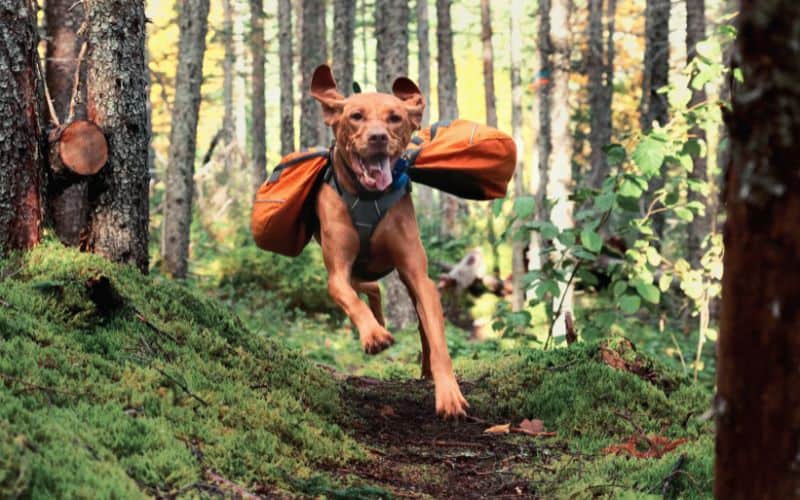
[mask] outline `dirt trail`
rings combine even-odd
[[[419,380],[385,381],[360,377],[351,377],[346,380],[346,395],[356,416],[350,432],[372,452],[372,461],[364,464],[352,464],[334,471],[338,476],[358,476],[362,481],[384,488],[397,498],[537,498],[535,488],[529,481],[512,471],[513,466],[542,466],[544,457],[539,442],[533,438],[524,438],[484,433],[488,425],[479,419],[455,422],[447,422],[434,416],[433,390],[430,382]],[[462,389],[468,398],[472,385],[462,382]]]

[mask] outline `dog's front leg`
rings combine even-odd
[[[350,279],[347,273],[338,269],[329,269],[328,288],[329,294],[351,320],[358,330],[361,343],[364,351],[370,354],[376,354],[391,346],[394,342],[394,338],[376,319],[369,307],[360,299],[350,283]]]

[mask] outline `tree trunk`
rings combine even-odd
[[[524,141],[522,136],[523,128],[523,93],[521,73],[522,53],[521,20],[524,15],[523,2],[519,0],[512,0],[510,15],[511,90],[512,100],[511,112],[512,124],[512,134],[517,145],[517,162],[514,175],[514,194],[515,198],[523,196],[525,192],[523,173],[524,167]],[[524,309],[526,298],[526,292],[524,288],[523,278],[526,273],[525,259],[526,243],[515,237],[512,242],[512,310],[517,311]],[[486,46],[484,46],[484,74],[486,74]],[[496,259],[498,260],[496,247],[492,249]],[[490,211],[489,225],[493,223],[493,218]],[[486,25],[484,24],[484,43],[485,44]],[[491,117],[487,111],[487,118]],[[496,115],[492,117],[496,121]],[[487,107],[489,102],[487,97]]]
[[[590,186],[598,190],[609,173],[609,166],[603,147],[611,143],[612,129],[613,73],[615,51],[613,37],[615,29],[616,0],[606,0],[606,21],[608,33],[607,38],[604,37],[603,10],[603,0],[589,0],[590,15],[589,32],[589,54],[587,65],[589,80],[591,127],[589,138],[591,153],[590,159],[591,163]]]
[[[93,0],[85,3],[88,22],[87,83],[87,102],[88,118],[102,128],[109,145],[109,158],[106,167],[90,180],[89,193],[90,212],[86,237],[82,244],[84,249],[104,256],[114,261],[134,264],[145,273],[148,268],[148,184],[149,180],[148,161],[149,133],[147,119],[147,81],[145,61],[146,20],[143,0],[118,1],[114,0]]]
[[[643,132],[647,133],[651,131],[654,122],[664,125],[669,120],[667,94],[657,91],[668,84],[669,64],[669,23],[672,0],[647,0],[645,25],[646,41],[644,60],[642,95],[640,106],[640,125]],[[664,222],[664,213],[658,213],[653,216],[653,229],[659,237],[663,236]],[[648,194],[650,196],[657,190],[663,188],[664,180],[662,175],[657,175],[653,182]]]
[[[251,18],[251,50],[253,62],[252,75],[252,105],[251,114],[252,128],[253,194],[266,178],[266,117],[265,87],[265,53],[263,0],[250,0]]]
[[[570,126],[571,111],[569,103],[570,49],[569,41],[571,0],[553,0],[550,9],[550,43],[552,47],[552,97],[550,109],[551,145],[546,190],[547,198],[554,203],[550,213],[550,221],[557,227],[562,230],[574,227],[573,212],[573,204],[568,198],[573,189],[572,182],[572,162],[573,138]],[[560,293],[564,298],[563,303],[560,297],[554,297],[554,310],[561,308],[560,313],[555,319],[553,333],[555,337],[566,335],[565,318],[567,313],[572,313],[573,301],[573,286],[561,284]],[[562,247],[557,239],[554,243],[557,250]]]
[[[771,2],[742,1],[739,16],[738,58],[744,79],[733,95],[733,111],[727,118],[732,149],[727,174],[723,301],[717,365],[715,495],[718,499],[773,498],[796,498],[800,489],[800,390],[800,335],[800,210],[800,96],[800,58],[796,57],[800,40],[800,4],[794,0],[779,0]]]
[[[320,0],[303,0],[302,5],[302,22],[301,67],[302,76],[301,103],[301,132],[300,143],[301,147],[312,147],[324,144],[327,134],[323,132],[325,125],[323,121],[319,105],[310,94],[310,88],[311,78],[315,69],[327,61],[325,10],[325,2]]]
[[[42,130],[39,102],[41,83],[36,69],[38,64],[36,18],[28,0],[0,0],[0,34],[3,40],[0,58],[0,114],[3,118],[0,122],[0,254],[13,250],[30,248],[37,244],[41,237],[42,207],[42,159],[44,149],[41,142]]]
[[[84,21],[84,9],[83,5],[75,6],[74,0],[48,0],[45,5],[45,12],[47,40],[46,49],[46,72],[48,89],[57,115],[62,123],[67,121],[72,101],[73,86],[77,76],[79,85],[73,109],[75,119],[86,119],[86,70],[84,65],[76,76],[79,56],[84,39],[77,33]],[[88,220],[88,179],[65,170],[53,176],[48,184],[48,209],[56,235],[65,245],[76,246],[80,243],[80,235]]]
[[[294,107],[294,82],[293,59],[292,24],[292,0],[278,0],[279,49],[280,69],[280,107],[281,124],[280,128],[281,144],[281,156],[287,155],[295,150]]]
[[[486,112],[486,121],[489,126],[497,128],[497,115],[495,101],[494,72],[494,56],[492,44],[492,25],[490,0],[481,0],[480,4],[481,10],[481,37],[483,48],[483,65],[484,93]],[[512,7],[511,20],[512,31],[515,27],[514,14],[518,12]],[[522,49],[511,42],[512,59],[514,56],[514,52]],[[516,42],[520,43],[521,39],[517,37]],[[517,10],[521,10],[520,6],[516,5]],[[512,61],[512,74],[514,69]],[[516,22],[516,28],[520,27]],[[517,74],[520,68],[517,66]]]
[[[355,15],[356,3],[352,0],[334,0],[334,20],[333,53],[333,72],[340,90],[346,95],[351,95],[354,78],[354,52],[353,48],[355,33]]]
[[[163,256],[168,272],[176,278],[185,278],[187,273],[194,184],[194,164],[196,149],[196,135],[200,102],[209,4],[209,0],[187,0],[183,5],[179,18],[180,26],[180,36],[175,96],[173,107],[168,164],[164,225]]]
[[[704,239],[711,231],[711,218],[714,212],[709,202],[710,196],[705,196],[693,190],[689,190],[689,201],[698,201],[708,208],[704,214],[697,214],[689,224],[688,240],[687,245],[689,260],[693,267],[699,267],[703,252],[702,243]],[[687,57],[689,63],[696,57],[696,45],[705,38],[706,23],[705,18],[705,0],[687,0],[687,28],[686,35]],[[707,157],[700,155],[693,155],[694,168],[689,174],[689,178],[704,183],[708,183]],[[707,100],[706,92],[702,89],[693,91],[690,106],[695,106]],[[700,142],[706,142],[706,131],[698,125],[691,129],[690,134]]]
[[[408,37],[409,8],[407,0],[375,0],[375,36],[377,41],[376,88],[379,92],[390,92],[394,79],[401,76],[408,76]]]
[[[416,0],[417,35],[418,49],[418,80],[417,82],[422,94],[426,100],[426,105],[423,113],[422,126],[424,127],[428,125],[430,118],[430,92],[431,88],[430,79],[430,58],[429,35],[429,25],[428,0]],[[434,204],[433,197],[433,189],[421,184],[415,186],[419,203],[419,211],[424,217],[428,218],[432,217]]]
[[[452,30],[450,8],[452,0],[436,0],[437,10],[438,81],[438,93],[439,121],[457,119],[458,113],[455,64],[453,54],[453,34]],[[440,198],[442,206],[442,220],[441,229],[445,236],[458,236],[458,216],[464,206],[464,202],[456,197],[442,192]]]

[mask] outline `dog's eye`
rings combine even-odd
[[[360,121],[364,118],[362,113],[358,112],[357,112],[350,115],[350,118],[355,121]]]
[[[389,122],[394,123],[399,123],[402,121],[402,117],[401,117],[398,115],[390,115],[389,118]]]

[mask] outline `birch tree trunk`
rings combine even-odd
[[[300,147],[309,147],[322,145],[327,134],[323,132],[325,125],[323,121],[319,104],[313,98],[310,93],[311,78],[316,67],[327,61],[325,10],[325,2],[320,0],[303,0],[302,5],[302,28],[301,61],[302,83],[301,94]]]
[[[514,194],[515,198],[525,195],[525,188],[523,175],[524,165],[524,141],[522,135],[523,124],[522,107],[523,92],[521,75],[522,53],[521,20],[523,16],[523,2],[519,0],[512,0],[510,15],[510,52],[511,56],[512,134],[517,147],[517,162],[514,175]],[[512,242],[512,310],[518,311],[523,309],[526,301],[526,292],[523,285],[523,278],[526,273],[525,262],[526,243],[515,238]],[[490,210],[489,219],[489,225],[493,224],[493,216]],[[496,246],[492,251],[498,260]],[[496,114],[493,118],[496,124]],[[484,47],[484,56],[486,51]]]
[[[280,118],[281,156],[287,155],[295,150],[294,105],[294,85],[292,27],[292,0],[278,0],[279,48],[280,83]]]
[[[263,0],[250,0],[251,18],[251,38],[250,43],[253,62],[252,75],[252,101],[251,105],[252,137],[252,172],[253,194],[266,178],[266,118],[265,83],[265,53]]]
[[[430,93],[431,89],[430,78],[430,60],[428,0],[416,0],[416,7],[418,58],[418,85],[427,102],[423,114],[422,127],[426,127],[429,123],[430,117]],[[433,189],[421,184],[415,186],[419,203],[419,210],[426,219],[432,217],[434,204],[433,195]]]
[[[550,12],[550,42],[552,46],[552,99],[550,109],[551,143],[551,152],[548,163],[548,177],[546,187],[547,198],[554,203],[550,213],[550,221],[561,230],[574,227],[573,212],[573,204],[568,198],[573,189],[572,164],[573,135],[570,126],[571,111],[569,102],[570,54],[569,36],[570,28],[571,0],[552,0]],[[558,337],[566,334],[565,315],[573,310],[573,292],[574,288],[572,284],[560,284],[560,297],[554,297],[554,309],[558,314],[554,319],[553,336]],[[557,250],[561,249],[560,242],[554,241]]]
[[[800,146],[800,62],[797,51],[800,46],[800,4],[794,0],[779,0],[771,2],[741,1],[738,20],[739,34],[736,50],[744,81],[734,90],[732,113],[726,118],[732,147],[726,177],[726,200],[725,245],[721,324],[717,364],[715,494],[717,499],[796,498],[800,489],[800,456],[798,452],[800,429],[800,312]]]
[[[177,278],[185,278],[187,273],[194,184],[194,165],[196,149],[196,134],[201,95],[201,88],[209,6],[209,0],[187,0],[183,5],[179,18],[180,26],[180,37],[175,97],[172,113],[165,207],[163,247],[162,252],[168,273]]]
[[[78,31],[84,21],[84,5],[75,6],[74,0],[48,0],[45,5],[45,24],[47,36],[46,53],[46,70],[47,86],[57,115],[62,122],[67,120],[72,99],[74,79],[79,78],[78,92],[73,109],[75,119],[86,119],[86,68],[82,64],[80,73],[76,75],[79,56],[84,37],[79,36]],[[89,207],[87,198],[89,181],[86,177],[74,175],[66,169],[58,174],[54,174],[48,183],[48,208],[55,233],[64,244],[74,246],[79,245],[81,232],[87,223]]]
[[[707,207],[705,214],[697,214],[689,224],[688,240],[687,244],[689,260],[693,267],[699,267],[703,252],[702,243],[704,239],[711,231],[711,219],[713,215],[712,205],[709,201],[710,196],[705,196],[693,190],[689,190],[689,201],[698,201]],[[687,62],[691,62],[696,57],[696,45],[705,38],[706,25],[705,14],[705,0],[687,0],[686,6],[687,12],[687,28],[686,32]],[[689,178],[705,183],[709,183],[707,163],[707,157],[702,155],[693,155],[694,168],[689,174]],[[705,101],[707,97],[704,89],[693,91],[690,106],[696,106]],[[706,132],[701,126],[694,126],[690,132],[699,142],[706,142]]]
[[[606,27],[603,22],[603,0],[589,0],[590,19],[589,34],[589,52],[588,63],[590,102],[591,126],[589,138],[591,153],[590,159],[591,163],[590,186],[598,190],[609,173],[609,167],[603,147],[611,143],[612,129],[613,75],[615,51],[613,37],[615,29],[616,0],[606,0]],[[607,38],[603,36],[607,28]]]
[[[355,26],[355,15],[356,3],[352,0],[334,0],[333,58],[333,72],[340,90],[346,95],[351,94],[354,78],[354,48]]]
[[[398,77],[408,75],[408,38],[409,6],[406,0],[375,0],[375,35],[377,42],[376,87],[379,92],[390,92],[393,81]]]
[[[43,168],[42,125],[39,106],[41,82],[36,69],[38,64],[36,18],[28,0],[0,0],[0,37],[5,43],[0,51],[0,108],[0,166],[0,255],[12,250],[27,249],[36,245],[41,239]]]
[[[147,118],[147,81],[145,59],[146,20],[143,0],[130,0],[123,2],[112,0],[94,0],[85,3],[88,22],[88,49],[85,62],[87,69],[87,117],[102,129],[108,141],[109,157],[107,164],[90,182],[89,189],[90,210],[86,236],[82,243],[83,249],[102,255],[114,261],[134,264],[145,273],[148,268],[148,181],[148,148],[150,136]]]

